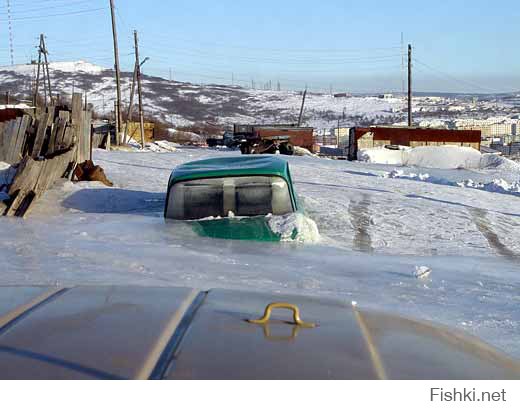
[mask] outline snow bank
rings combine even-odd
[[[275,233],[281,235],[281,242],[290,242],[292,241],[304,243],[315,243],[319,242],[321,238],[316,223],[311,219],[299,213],[295,213],[291,214],[278,216],[268,216],[267,218],[270,229]]]
[[[481,153],[477,150],[469,147],[447,146],[426,146],[414,148],[407,152],[407,155],[403,165],[428,168],[449,169],[476,169],[480,168]]]
[[[171,152],[175,152],[181,145],[170,141],[162,140],[151,142],[145,144],[145,149],[141,151],[141,144],[134,139],[130,137],[127,144],[134,149],[139,151],[148,152],[164,153]]]
[[[510,183],[503,179],[496,179],[491,182],[487,183],[478,183],[470,179],[458,183],[455,185],[462,187],[468,188],[472,188],[486,191],[520,196],[520,181],[516,182]]]
[[[496,179],[491,182],[485,183],[476,182],[470,179],[459,182],[453,182],[446,179],[433,176],[431,176],[427,173],[406,173],[402,170],[395,169],[382,175],[383,178],[397,179],[401,179],[431,183],[440,185],[455,186],[466,188],[471,188],[491,192],[520,196],[520,181],[511,183],[503,179]]]
[[[151,143],[147,143],[146,145],[146,149],[153,152],[158,152],[162,153],[167,152],[173,152],[177,150],[180,145],[169,141],[163,140],[159,140],[161,141],[156,141]]]
[[[294,155],[301,156],[309,156],[318,157],[307,149],[299,146],[294,146]]]
[[[371,163],[411,166],[426,168],[449,169],[475,169],[488,168],[492,167],[520,171],[520,164],[511,161],[493,154],[488,154],[482,155],[478,150],[469,147],[451,146],[448,145],[444,146],[427,146],[411,148],[407,147],[400,147],[400,150],[392,150],[385,148],[375,148],[358,151],[358,160]]]
[[[381,164],[398,165],[403,165],[404,161],[405,161],[404,154],[407,150],[406,149],[392,150],[382,147],[380,148],[375,148],[360,150],[358,152],[358,160],[364,162]]]
[[[516,172],[520,173],[520,163],[511,160],[502,156],[494,154],[482,154],[480,162],[480,169],[496,169],[502,171]]]
[[[432,183],[442,185],[454,185],[452,182],[446,179],[433,176],[427,173],[406,173],[402,170],[395,169],[388,173],[382,174],[383,178],[399,179],[403,179],[417,181]]]

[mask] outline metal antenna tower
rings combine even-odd
[[[10,49],[10,55],[11,65],[14,65],[14,56],[13,37],[12,28],[11,13],[10,0],[6,0],[7,6],[8,26],[9,33]]]

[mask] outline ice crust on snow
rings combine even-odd
[[[206,238],[196,235],[189,226],[168,224],[162,219],[166,188],[172,168],[186,161],[241,154],[237,152],[195,148],[166,153],[94,150],[94,161],[102,167],[116,186],[108,188],[98,183],[60,183],[48,190],[35,206],[29,219],[0,218],[0,285],[52,285],[58,281],[60,286],[93,285],[185,286],[205,289],[220,288],[294,294],[359,302],[360,306],[461,328],[461,317],[468,324],[466,330],[520,358],[518,296],[520,281],[517,259],[501,256],[480,230],[476,222],[495,235],[511,255],[520,255],[520,202],[518,197],[425,182],[441,178],[452,184],[469,179],[481,185],[500,178],[510,184],[520,180],[520,173],[506,169],[508,164],[476,170],[448,170],[327,160],[310,157],[287,157],[296,190],[308,213],[319,229],[320,243],[263,243]],[[416,174],[423,182],[377,177],[396,168],[406,174]],[[428,266],[433,272],[428,280],[417,280],[413,274],[415,266]]]

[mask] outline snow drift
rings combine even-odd
[[[520,172],[520,164],[508,159],[495,154],[482,154],[475,148],[445,145],[447,146],[427,146],[411,148],[409,147],[402,147],[398,150],[388,149],[383,147],[359,150],[358,155],[358,160],[365,162],[377,164],[386,164],[406,166],[411,166],[423,168],[450,169],[485,169],[494,168],[505,171],[513,171]]]

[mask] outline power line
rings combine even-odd
[[[468,86],[474,89],[479,89],[482,91],[489,93],[494,93],[498,91],[485,87],[484,87],[469,81],[460,79],[450,74],[444,72],[425,63],[415,58],[413,60],[428,69],[452,81],[465,86],[468,87]]]
[[[79,0],[77,1],[71,1],[60,4],[28,9],[19,9],[15,7],[11,6],[11,13],[19,15],[21,14],[30,13],[60,8],[60,9],[70,7],[76,5],[83,5],[92,4],[92,2],[87,0]],[[0,15],[6,15],[9,13],[0,13]],[[23,16],[26,17],[38,17],[36,16]]]
[[[68,12],[53,14],[44,15],[27,17],[13,18],[12,21],[30,21],[39,20],[56,17],[76,15],[80,15],[92,13],[106,10],[106,7],[89,9],[77,11]],[[6,20],[0,20],[0,22],[6,23]]]
[[[399,50],[401,45],[391,45],[386,47],[362,48],[343,48],[339,49],[325,48],[312,49],[306,48],[305,49],[288,47],[284,48],[256,47],[249,45],[236,45],[228,43],[212,42],[203,41],[203,42],[193,40],[193,38],[187,38],[177,37],[173,38],[170,36],[166,37],[159,34],[153,34],[154,41],[161,38],[170,43],[175,40],[191,44],[207,45],[208,46],[222,48],[222,47],[241,49],[245,51],[262,51],[271,53],[276,52],[285,54],[290,53],[325,53],[329,54],[334,53],[345,53],[368,52],[373,53],[377,51]]]

